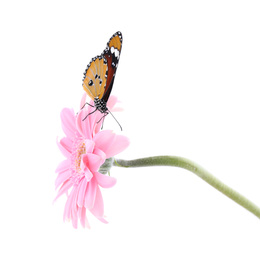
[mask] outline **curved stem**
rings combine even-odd
[[[199,165],[185,158],[174,156],[156,156],[154,157],[150,157],[133,160],[114,159],[114,166],[123,167],[136,167],[159,166],[173,166],[183,168],[192,172],[222,193],[246,209],[252,213],[260,219],[260,208],[236,191],[226,185],[211,174],[206,170]]]

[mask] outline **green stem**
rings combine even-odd
[[[136,167],[159,166],[173,166],[183,168],[192,172],[222,193],[246,209],[252,213],[260,219],[260,208],[236,191],[226,185],[200,166],[197,164],[185,158],[174,156],[156,156],[152,157],[142,158],[134,160],[130,160],[114,159],[113,166],[124,167]]]

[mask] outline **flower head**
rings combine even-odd
[[[101,123],[96,124],[103,116],[100,112],[90,113],[93,109],[91,106],[86,106],[86,108],[82,109],[76,116],[72,109],[64,108],[61,113],[62,128],[66,136],[57,142],[58,146],[66,159],[60,163],[56,170],[58,174],[55,184],[56,188],[60,187],[56,199],[66,192],[68,196],[64,211],[64,220],[72,220],[73,227],[77,228],[79,218],[83,227],[90,227],[86,216],[86,208],[97,218],[104,223],[108,223],[104,218],[104,206],[100,188],[109,188],[115,185],[117,179],[103,174],[98,171],[106,159],[110,158],[124,150],[129,144],[129,140],[125,136],[117,135],[110,130],[106,130],[100,131]],[[111,110],[117,101],[116,97],[111,96],[107,105]],[[85,95],[82,96],[81,108],[85,102]],[[83,120],[89,113],[89,115],[83,122]]]

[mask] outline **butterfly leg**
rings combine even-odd
[[[85,117],[84,117],[82,121],[83,121],[90,115],[97,111],[97,108],[91,112]]]
[[[105,115],[101,118],[103,118],[102,122],[102,126],[101,128],[103,131],[104,120],[105,118],[108,114],[108,112],[105,112]]]
[[[81,110],[87,105],[90,105],[88,106],[94,107],[94,106],[86,102],[82,107]]]
[[[108,112],[104,112],[104,115],[98,120],[97,125],[102,119],[102,125],[101,129],[103,129],[104,119],[109,113]]]

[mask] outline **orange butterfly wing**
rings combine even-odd
[[[105,91],[106,86],[107,82],[107,76],[108,70],[107,61],[105,57],[101,56],[96,56],[98,57],[93,58],[87,67],[84,74],[83,83],[83,88],[87,93],[93,101],[96,96],[100,99],[102,98]]]
[[[106,103],[109,97],[113,86],[114,80],[114,79],[120,56],[122,47],[122,43],[123,39],[121,32],[116,32],[110,39],[105,50],[103,51],[102,55],[106,58],[108,67],[107,82],[104,93],[103,98],[106,101]]]

